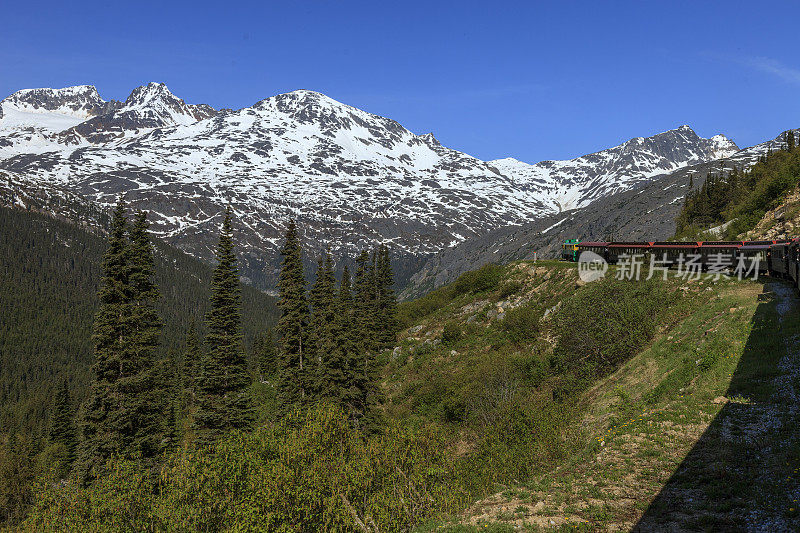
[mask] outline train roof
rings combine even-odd
[[[702,246],[740,246],[744,244],[744,241],[701,241],[700,244]]]
[[[680,248],[697,247],[699,242],[683,241],[662,241],[653,243],[653,248]]]
[[[579,243],[579,245],[584,246],[605,246],[609,244],[608,242],[600,242],[588,241],[584,241]]]
[[[746,244],[740,247],[739,246],[739,251],[764,251],[769,250],[772,245],[770,244]]]
[[[607,244],[610,247],[633,247],[646,248],[651,246],[653,244],[650,242],[611,242]]]

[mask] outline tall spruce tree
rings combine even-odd
[[[353,284],[353,303],[355,326],[359,332],[361,348],[366,351],[374,349],[377,345],[374,326],[376,321],[374,300],[374,279],[371,259],[368,251],[362,251],[356,259],[356,269]]]
[[[397,302],[393,287],[394,282],[388,247],[381,245],[377,252],[374,281],[376,293],[375,309],[376,315],[376,335],[379,348],[388,348],[394,345],[399,328],[399,323],[397,319]]]
[[[120,394],[118,383],[123,366],[123,351],[127,349],[126,340],[129,334],[130,294],[128,283],[128,252],[127,223],[124,200],[120,198],[112,214],[107,250],[104,254],[101,266],[102,276],[99,292],[100,307],[94,319],[92,340],[94,345],[93,379],[90,385],[89,395],[82,409],[83,415],[80,423],[82,436],[79,448],[80,474],[84,481],[89,481],[101,474],[105,461],[114,453],[122,453],[126,445],[124,437],[130,430],[131,422],[125,413]]]
[[[127,356],[128,369],[120,378],[120,390],[133,417],[133,424],[130,447],[144,457],[152,457],[158,453],[163,428],[162,423],[166,405],[164,388],[172,386],[162,378],[163,366],[157,364],[157,352],[162,323],[155,306],[160,294],[155,282],[155,265],[152,246],[148,234],[147,213],[140,211],[135,214],[130,233],[128,251],[128,283],[130,291],[130,301],[129,334]]]
[[[364,413],[359,409],[360,399],[359,391],[364,381],[359,374],[361,367],[362,353],[358,343],[359,333],[356,327],[351,289],[351,279],[349,269],[345,264],[338,293],[337,327],[336,331],[337,337],[336,341],[343,374],[343,382],[341,386],[340,398],[343,406],[354,420]]]
[[[231,212],[228,208],[224,219],[216,252],[218,263],[213,272],[211,287],[211,307],[206,316],[207,330],[206,342],[207,350],[202,358],[197,410],[194,421],[198,443],[202,445],[212,442],[223,433],[232,429],[250,429],[254,416],[249,388],[250,382],[246,358],[242,348],[241,329],[241,302],[239,280],[234,248]]]
[[[310,384],[307,338],[309,313],[306,295],[306,284],[303,270],[302,251],[296,224],[294,220],[290,220],[281,252],[283,258],[278,286],[279,290],[279,300],[278,304],[281,314],[277,327],[277,331],[280,338],[281,348],[278,360],[278,398],[282,408],[286,410],[302,403]]]
[[[373,430],[380,425],[380,418],[377,409],[380,402],[380,392],[378,380],[377,351],[379,344],[376,328],[377,316],[376,305],[375,262],[377,258],[376,254],[369,255],[365,250],[356,258],[356,272],[353,285],[353,308],[355,329],[360,337],[358,364],[353,376],[354,396],[353,404],[356,417],[363,426]]]
[[[259,381],[264,382],[270,376],[274,375],[277,369],[277,352],[275,348],[275,343],[271,328],[269,328],[263,336],[259,336],[256,340],[254,347],[256,363],[256,370]]]
[[[52,422],[50,433],[50,438],[52,442],[61,444],[64,446],[66,454],[64,458],[67,467],[72,463],[75,457],[77,442],[76,428],[74,422],[74,411],[72,407],[67,380],[65,379],[56,393],[54,400]]]
[[[179,438],[176,412],[177,408],[174,404],[170,404],[165,423],[163,438],[161,442],[162,450],[167,453],[174,449],[179,444]]]
[[[161,329],[161,321],[154,306],[159,294],[154,281],[154,263],[147,231],[146,213],[138,212],[129,231],[124,200],[120,198],[112,215],[108,249],[104,255],[101,267],[103,273],[99,293],[100,307],[95,317],[93,337],[95,355],[94,376],[87,401],[84,405],[81,426],[83,437],[80,446],[81,477],[88,482],[101,473],[105,462],[113,453],[124,457],[153,458],[158,452],[163,410],[155,354]]]
[[[335,287],[334,267],[330,249],[320,261],[316,281],[310,294],[311,309],[310,326],[315,365],[315,384],[314,391],[316,398],[341,404],[344,391],[347,387],[347,369],[341,348],[338,344],[339,334],[337,330],[340,325],[337,314],[340,309]]]

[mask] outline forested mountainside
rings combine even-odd
[[[57,220],[48,215],[15,209],[0,208],[0,427],[3,433],[17,431],[41,434],[48,429],[54,393],[63,380],[67,380],[76,406],[85,397],[93,356],[91,339],[92,323],[98,304],[97,293],[100,276],[100,259],[106,247],[106,238],[69,223]],[[187,329],[194,321],[201,329],[208,304],[211,269],[205,264],[167,245],[156,243],[156,278],[163,296],[157,305],[165,324],[158,354],[176,364],[181,361]],[[250,286],[242,285],[245,346],[251,353],[255,337],[264,334],[278,320],[275,299]]]
[[[688,193],[701,189],[707,176],[727,176],[733,172],[740,174],[757,163],[766,155],[781,151],[786,145],[787,131],[766,142],[739,151],[732,155],[714,161],[682,168],[620,193],[597,200],[586,207],[542,218],[528,224],[495,230],[438,253],[427,260],[412,278],[401,294],[403,298],[415,297],[455,279],[463,272],[474,269],[488,262],[507,262],[520,259],[532,259],[536,253],[540,257],[555,257],[564,239],[573,238],[590,241],[619,240],[667,240],[675,235],[678,219]],[[796,138],[800,138],[800,130],[790,130]]]

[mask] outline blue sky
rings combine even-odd
[[[6,2],[0,39],[0,98],[22,88],[94,84],[105,99],[124,99],[134,87],[150,81],[162,81],[187,102],[239,108],[279,93],[302,88],[320,91],[342,102],[394,119],[416,133],[434,132],[442,143],[486,160],[510,156],[529,162],[573,157],[689,123],[702,137],[724,132],[742,147],[766,140],[791,127],[800,127],[800,39],[800,3],[796,2],[633,2],[563,1],[541,2],[411,2],[219,2],[163,3],[135,2]]]

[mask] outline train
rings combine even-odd
[[[617,263],[621,257],[640,256],[645,262],[655,259],[660,265],[670,267],[691,257],[699,269],[706,271],[719,268],[721,256],[730,258],[730,270],[737,266],[760,276],[764,275],[789,280],[800,291],[800,238],[780,240],[738,241],[664,241],[638,242],[599,242],[570,239],[565,240],[562,246],[561,259],[568,261],[578,262],[582,252],[592,252],[611,264]]]

